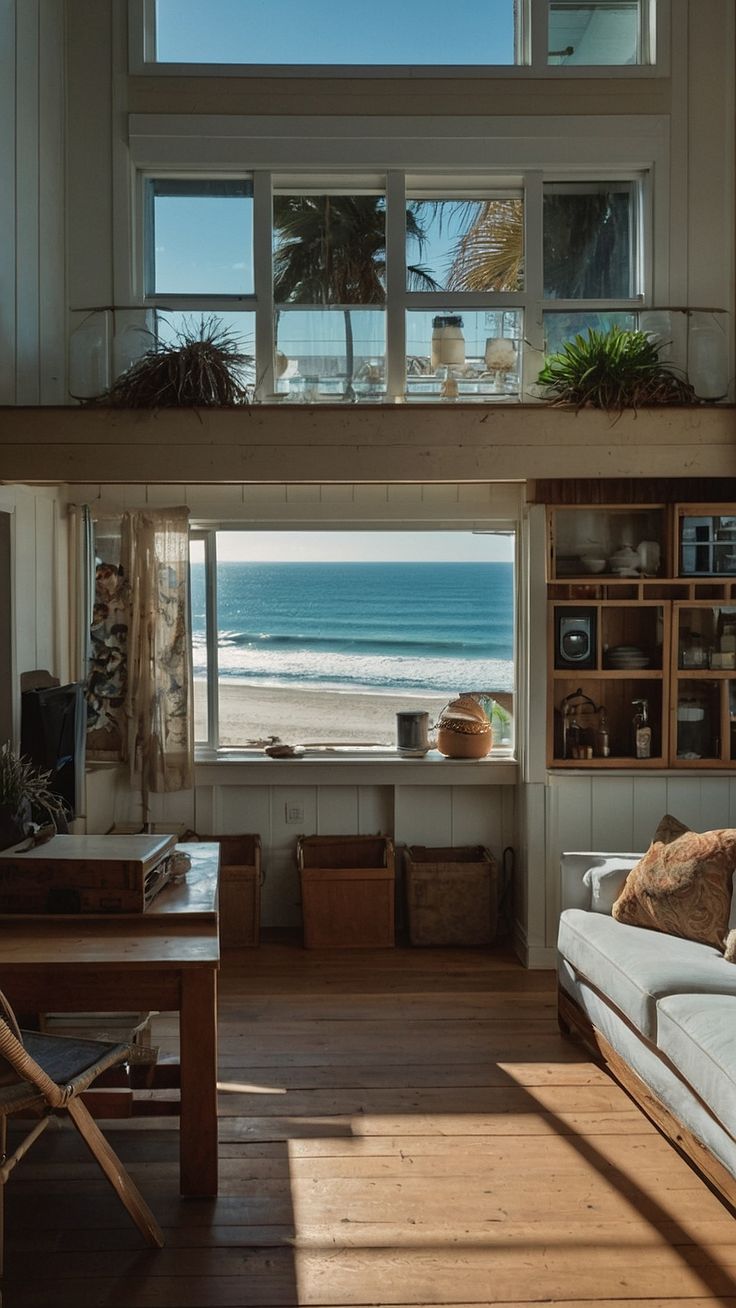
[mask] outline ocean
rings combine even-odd
[[[222,680],[243,684],[404,694],[511,691],[513,687],[513,565],[509,563],[263,563],[223,562],[218,565],[219,672]],[[195,677],[206,674],[204,564],[192,564],[192,621]]]

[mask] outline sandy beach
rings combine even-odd
[[[396,745],[396,712],[407,710],[427,710],[432,726],[451,696],[421,695],[416,696],[320,690],[308,688],[291,689],[220,683],[220,744],[225,747],[268,743],[270,737],[278,737],[280,741],[294,745],[317,743],[342,743]],[[204,683],[198,680],[195,684],[195,701],[198,710],[204,698]],[[511,695],[499,694],[496,698],[507,710],[511,708]],[[201,714],[196,712],[197,736],[203,738],[204,724]]]

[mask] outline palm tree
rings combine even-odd
[[[523,287],[524,253],[524,231],[523,202],[519,199],[489,199],[479,203],[463,204],[461,210],[469,220],[469,225],[458,241],[448,275],[448,289],[458,291],[517,291]]]
[[[629,197],[626,192],[606,192],[574,193],[549,191],[544,198],[543,255],[545,295],[551,298],[625,298],[629,295],[630,231]],[[524,224],[523,205],[520,199],[489,199],[479,205],[463,206],[470,224],[458,241],[448,276],[448,289],[460,291],[514,291],[522,289],[524,266]]]
[[[384,201],[378,196],[283,195],[274,198],[274,230],[279,240],[274,253],[274,295],[276,304],[341,305],[344,313],[346,352],[346,396],[353,396],[354,344],[350,306],[385,303],[386,245]],[[438,284],[421,265],[413,265],[408,269],[410,286],[414,289],[436,290]],[[424,229],[414,213],[407,208],[406,233],[417,241],[421,250],[425,237]]]

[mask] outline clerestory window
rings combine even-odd
[[[655,0],[457,0],[450,12],[443,0],[373,0],[369,11],[339,0],[290,0],[278,7],[264,0],[177,0],[130,0],[132,61],[135,71],[174,72],[185,68],[190,71],[277,76],[405,75],[502,74],[520,68],[539,75],[570,74],[583,67],[594,74],[645,68],[656,63]]]

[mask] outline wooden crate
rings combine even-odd
[[[380,836],[311,836],[298,838],[297,861],[300,873],[305,948],[386,948],[395,945],[394,918],[395,864],[393,843],[389,838]]]
[[[410,942],[419,946],[480,946],[492,943],[496,937],[498,918],[498,866],[489,851],[481,846],[430,848],[411,845],[405,852],[404,860]]]
[[[223,947],[257,947],[260,939],[261,839],[259,834],[240,834],[236,835],[201,836],[200,840],[217,842],[220,846],[219,907],[220,940]]]

